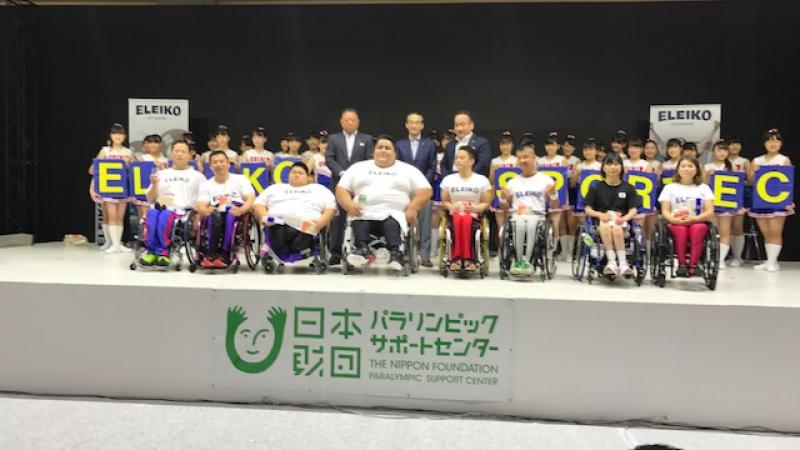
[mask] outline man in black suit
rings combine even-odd
[[[436,172],[436,147],[432,140],[420,135],[424,127],[424,118],[420,113],[412,112],[406,117],[406,128],[409,134],[407,139],[400,140],[396,144],[398,159],[415,167],[424,174],[429,184],[433,185]],[[432,205],[430,201],[419,211],[418,219],[420,230],[420,252],[421,264],[426,267],[433,267],[430,260],[431,242],[431,229]]]
[[[489,173],[491,158],[491,148],[488,140],[473,133],[474,127],[474,122],[470,113],[462,110],[456,112],[454,116],[454,125],[455,139],[447,145],[441,164],[442,178],[454,172],[455,151],[462,146],[469,146],[475,149],[477,153],[477,159],[473,168],[473,172],[489,177]]]
[[[354,108],[346,108],[341,113],[340,120],[341,132],[330,135],[328,139],[328,145],[325,157],[327,166],[332,174],[332,188],[334,192],[339,180],[346,169],[356,162],[372,159],[374,142],[372,136],[358,131],[360,124],[358,113]],[[346,212],[339,207],[339,213],[332,222],[329,235],[330,265],[336,265],[340,263],[346,220]]]

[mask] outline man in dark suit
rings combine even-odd
[[[442,178],[454,172],[455,151],[462,146],[467,145],[475,149],[477,153],[477,159],[473,168],[473,172],[489,177],[489,173],[492,151],[488,140],[473,133],[474,127],[474,122],[470,113],[462,110],[456,112],[454,116],[454,125],[455,139],[447,145],[441,164]]]
[[[409,133],[407,139],[399,140],[396,145],[399,160],[414,166],[424,174],[429,183],[433,186],[436,169],[436,147],[431,139],[420,136],[424,126],[424,118],[421,114],[413,112],[407,115],[405,126]],[[418,218],[420,230],[420,254],[421,264],[426,267],[433,267],[430,260],[431,244],[431,226],[432,204],[429,200],[426,205],[419,211]]]
[[[374,144],[372,136],[358,131],[360,121],[357,111],[351,108],[347,108],[342,111],[340,118],[340,124],[342,132],[330,135],[328,139],[328,145],[325,157],[327,166],[332,174],[332,188],[334,192],[339,180],[346,169],[356,162],[372,159]],[[339,207],[339,213],[332,222],[329,235],[330,265],[338,265],[340,261],[346,223],[346,212]]]

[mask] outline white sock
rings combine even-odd
[[[765,244],[765,247],[767,255],[767,264],[777,264],[779,255],[782,249],[782,245],[774,244]]]
[[[744,235],[734,235],[731,239],[731,244],[730,246],[733,252],[732,254],[733,258],[738,260],[742,258],[742,252],[744,248],[745,243],[745,239]]]
[[[719,263],[724,264],[730,249],[729,245],[724,244],[720,243],[720,248]]]
[[[618,250],[616,253],[620,265],[624,265],[627,264],[626,259],[626,254],[624,250]]]
[[[607,259],[609,263],[615,262],[616,258],[616,254],[614,250],[605,250]]]
[[[110,243],[108,250],[113,252],[117,248],[119,244],[119,239],[117,233],[117,228],[121,228],[121,226],[115,225],[108,225],[109,232],[107,238]]]
[[[103,222],[102,226],[104,241],[103,245],[101,247],[102,249],[106,249],[110,247],[111,244],[110,237],[109,225],[104,223]]]
[[[561,255],[563,256],[567,256],[569,249],[570,236],[564,235],[559,238],[561,249]]]

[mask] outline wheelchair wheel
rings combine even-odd
[[[644,245],[643,238],[642,229],[638,227],[634,230],[633,241],[634,271],[635,269],[634,282],[640,287],[647,273],[647,265],[646,267],[647,260],[645,244]]]
[[[310,267],[314,270],[316,274],[321,275],[326,273],[328,268],[328,264],[324,260],[320,260],[318,259],[311,263]]]
[[[439,244],[438,242],[439,250],[439,274],[446,277],[449,275],[449,250],[448,235],[447,220],[444,214],[443,215],[439,227]]]
[[[580,226],[576,232],[574,246],[573,246],[572,273],[573,278],[578,281],[582,281],[585,274],[588,262],[589,250],[590,250],[582,238],[583,229]]]
[[[557,267],[555,256],[555,252],[558,245],[558,239],[556,235],[557,232],[554,228],[552,220],[549,217],[545,222],[543,237],[544,237],[543,246],[543,263],[545,274],[547,279],[553,279],[556,273]]]
[[[272,258],[268,255],[262,258],[261,258],[260,262],[262,266],[265,273],[270,274],[274,273],[276,266]]]
[[[481,220],[481,263],[479,269],[481,278],[489,277],[489,266],[490,262],[489,249],[489,240],[490,226],[488,218],[484,215]]]
[[[705,247],[703,265],[704,281],[709,290],[715,290],[719,271],[719,261],[720,251],[719,253],[720,239],[718,229],[713,223],[709,223],[709,228],[706,235],[704,249]]]
[[[262,235],[260,227],[256,218],[251,214],[249,214],[244,217],[242,227],[242,244],[244,248],[245,257],[248,267],[252,270],[256,270],[260,257],[259,251],[260,251]]]
[[[137,264],[134,262],[129,265],[129,269],[133,271],[135,271],[137,268]]]
[[[194,272],[199,264],[201,257],[199,250],[198,251],[202,237],[202,225],[196,213],[192,211],[183,224],[184,229],[183,234],[184,237],[183,244],[189,267],[190,272]]]
[[[499,278],[503,280],[510,278],[510,271],[513,255],[514,255],[513,240],[513,233],[512,226],[510,219],[506,219],[503,228],[503,232],[500,241],[498,263],[499,261]]]
[[[671,257],[667,249],[669,245],[669,237],[667,228],[663,219],[658,221],[655,228],[651,251],[651,279],[657,286],[663,288],[666,282],[666,270],[667,258]]]
[[[420,240],[419,236],[420,232],[418,225],[409,226],[406,242],[406,254],[408,269],[411,273],[417,273],[420,267],[419,246]]]

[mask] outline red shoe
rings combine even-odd
[[[201,263],[201,267],[208,269],[215,267],[212,261],[209,257],[205,257],[202,261]]]
[[[217,269],[223,269],[227,268],[228,264],[224,261],[222,257],[217,257],[213,262],[213,267]]]

